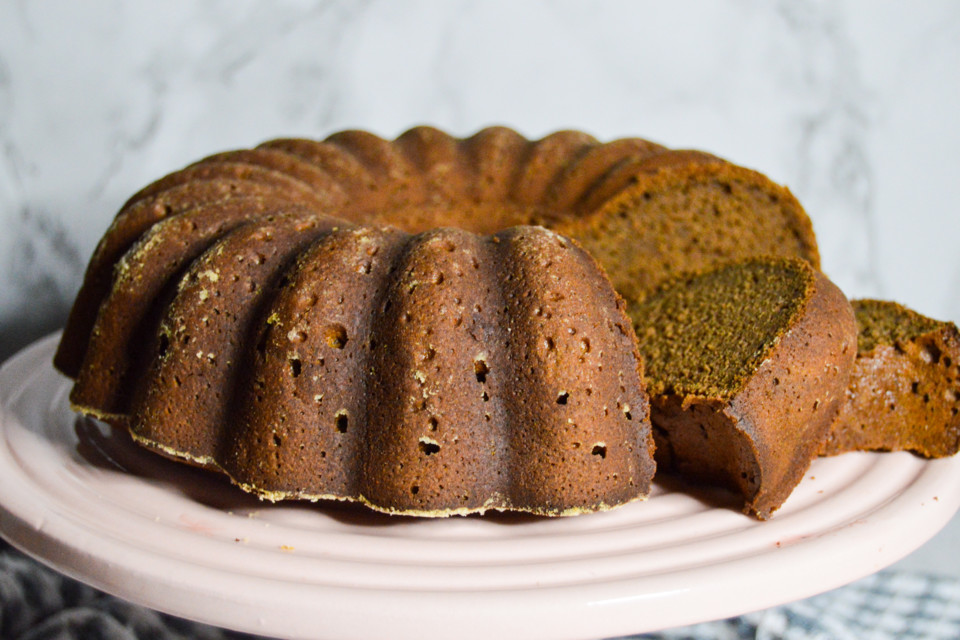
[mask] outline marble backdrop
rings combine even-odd
[[[320,137],[342,128],[361,127],[391,138],[414,124],[428,123],[465,135],[489,124],[507,124],[534,138],[561,128],[581,128],[604,140],[637,134],[671,146],[701,148],[762,171],[794,190],[814,221],[826,270],[849,295],[893,298],[936,317],[960,321],[960,216],[955,208],[959,199],[960,5],[953,1],[904,2],[783,0],[547,2],[444,0],[329,2],[122,2],[118,0],[32,2],[5,0],[0,13],[0,357],[61,324],[94,244],[125,197],[152,179],[212,152],[250,145],[274,136]]]

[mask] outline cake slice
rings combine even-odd
[[[753,258],[677,278],[666,283],[632,308],[651,404],[658,467],[698,481],[727,486],[743,495],[744,511],[765,520],[782,504],[802,478],[838,410],[854,362],[857,330],[851,305],[838,288],[804,260],[789,258]]]
[[[790,191],[761,174],[700,151],[670,150],[656,154],[625,159],[599,181],[577,206],[578,214],[548,221],[547,226],[577,241],[605,267],[618,292],[629,302],[639,300],[662,283],[683,273],[709,269],[731,261],[761,256],[802,258],[818,269],[820,259],[812,224],[802,207]]]
[[[955,455],[960,449],[960,335],[955,324],[931,319],[893,302],[874,300],[856,300],[853,305],[859,329],[857,356],[850,383],[840,410],[821,449],[822,455],[833,455],[853,450],[911,451],[928,458]]]

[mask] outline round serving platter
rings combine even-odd
[[[259,502],[219,476],[161,458],[136,446],[126,434],[70,411],[67,397],[71,383],[52,368],[51,360],[58,336],[53,334],[21,352],[0,369],[0,534],[24,552],[64,573],[127,600],[190,619],[257,634],[294,638],[487,638],[498,635],[532,638],[599,638],[643,632],[732,616],[807,597],[864,577],[904,557],[936,534],[960,507],[960,457],[929,461],[907,454],[850,454],[816,461],[792,496],[770,521],[760,522],[740,513],[731,495],[657,483],[649,500],[601,513],[558,519],[502,514],[434,520],[381,515],[357,506]]]

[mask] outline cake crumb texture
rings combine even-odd
[[[765,520],[780,507],[802,478],[834,418],[848,382],[856,351],[856,326],[851,305],[835,285],[801,259],[748,259],[681,277],[665,284],[636,307],[634,316],[650,394],[658,467],[692,479],[731,488],[743,497],[743,510]]]
[[[960,336],[954,324],[931,319],[894,302],[874,300],[857,300],[853,302],[859,329],[858,353],[850,385],[839,413],[821,449],[822,455],[834,455],[848,451],[863,450],[893,451],[906,450],[928,458],[951,456],[960,451]]]

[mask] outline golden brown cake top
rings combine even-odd
[[[783,255],[807,258],[816,268],[819,259],[810,221],[789,191],[763,176],[703,152],[671,149],[637,137],[601,142],[580,131],[560,131],[533,141],[506,127],[490,127],[461,139],[434,128],[421,125],[390,141],[365,131],[341,131],[322,141],[293,138],[274,139],[257,147],[215,154],[162,178],[138,191],[122,208],[96,250],[64,332],[55,363],[68,377],[78,375],[100,304],[109,294],[115,266],[157,222],[203,207],[239,199],[258,199],[270,207],[297,206],[359,224],[390,225],[414,234],[438,227],[457,227],[486,235],[514,225],[542,225],[575,240],[605,267],[619,294],[632,301],[675,273],[749,255]]]

